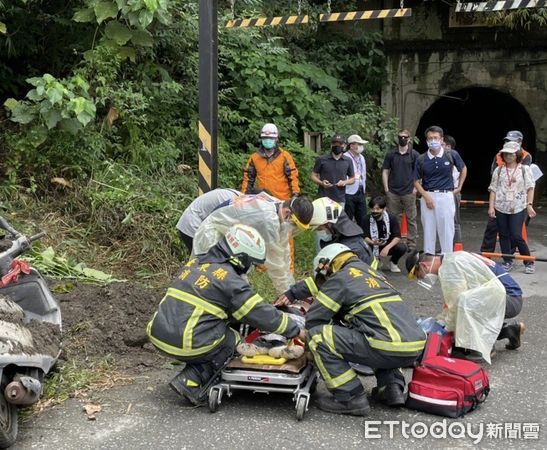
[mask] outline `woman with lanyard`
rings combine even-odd
[[[496,219],[500,240],[501,249],[503,254],[511,254],[511,241],[517,246],[521,255],[531,255],[528,246],[522,235],[522,228],[525,218],[525,212],[531,218],[535,217],[536,213],[533,208],[533,203],[535,183],[529,166],[520,164],[522,159],[522,152],[518,143],[512,142],[506,142],[500,152],[504,163],[493,172],[489,190],[490,190],[488,215]],[[533,262],[525,262],[525,273],[532,275],[535,271],[535,266]],[[503,266],[506,271],[510,271],[513,266],[513,260],[505,257]]]

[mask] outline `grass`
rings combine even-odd
[[[111,360],[107,357],[89,364],[87,362],[85,368],[81,361],[74,360],[66,363],[59,367],[46,378],[43,388],[43,393],[39,402],[32,406],[21,411],[21,415],[23,418],[32,416],[34,414],[40,413],[71,398],[83,398],[93,391],[101,391],[109,389],[116,385],[128,384],[132,382],[131,378],[123,375],[115,371]]]

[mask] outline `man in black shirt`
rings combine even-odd
[[[386,211],[386,199],[382,196],[374,197],[369,203],[370,212],[365,221],[365,242],[372,247],[375,258],[391,256],[390,267],[390,271],[394,273],[401,272],[397,264],[399,260],[407,251],[407,246],[401,240],[400,227],[396,217]]]
[[[340,204],[343,209],[345,202],[345,186],[354,183],[354,173],[353,164],[351,160],[343,154],[346,144],[346,140],[344,136],[337,134],[331,140],[331,153],[317,157],[315,163],[311,176],[312,181],[319,186],[317,197],[327,197]]]
[[[407,130],[401,130],[398,135],[398,147],[387,153],[385,157],[382,169],[382,179],[389,212],[395,215],[400,222],[403,211],[407,219],[408,229],[407,244],[410,249],[416,249],[417,231],[417,220],[416,191],[414,187],[414,183],[416,179],[416,165],[419,153],[410,147],[410,132]]]

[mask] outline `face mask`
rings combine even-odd
[[[358,145],[357,148],[357,150],[356,150],[358,154],[361,154],[364,150],[364,145]]]
[[[374,212],[370,214],[374,217],[373,218],[377,219],[382,217],[382,213],[378,213]]]
[[[262,146],[266,149],[272,149],[275,147],[276,143],[275,139],[262,139]]]
[[[424,278],[417,281],[417,284],[421,287],[429,291],[432,290],[438,279],[438,275],[430,273],[426,274]]]
[[[344,147],[342,146],[332,146],[331,149],[332,153],[336,155],[343,153],[344,149]]]
[[[429,149],[432,150],[440,150],[442,146],[441,142],[436,140],[428,140],[427,143]]]
[[[405,137],[399,137],[398,140],[399,145],[402,147],[406,146],[408,142],[409,138]]]
[[[332,234],[325,230],[319,230],[315,233],[317,233],[317,236],[321,241],[328,242],[332,241],[333,237]]]

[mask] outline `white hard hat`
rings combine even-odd
[[[362,144],[366,144],[370,141],[367,141],[361,138],[359,135],[355,134],[348,137],[347,142],[348,144],[355,143]]]
[[[313,211],[313,215],[309,225],[312,228],[316,228],[327,223],[336,223],[343,210],[340,204],[327,197],[324,197],[317,199],[312,202],[314,210]]]
[[[264,263],[266,255],[266,248],[264,239],[255,228],[241,224],[236,224],[229,228],[225,235],[225,239],[229,249],[233,256],[237,258],[245,272],[248,271],[252,264],[260,264]]]
[[[278,129],[276,125],[271,123],[266,123],[262,128],[260,135],[261,138],[272,138],[277,139],[279,136]]]
[[[346,252],[351,252],[351,249],[345,245],[336,243],[335,244],[331,244],[323,248],[319,252],[315,257],[313,263],[313,268],[316,273],[321,273],[326,276],[326,271],[325,266],[330,264],[332,260],[336,258],[339,255]]]

